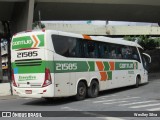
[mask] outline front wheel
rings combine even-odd
[[[98,96],[99,90],[99,85],[97,81],[93,80],[91,83],[89,88],[88,89],[88,97],[94,98]]]
[[[84,82],[79,82],[77,87],[77,91],[76,100],[81,100],[85,99],[86,95],[87,88]]]
[[[136,78],[136,82],[135,87],[138,88],[140,84],[140,77],[137,76]]]

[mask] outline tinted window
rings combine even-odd
[[[97,49],[98,46],[96,42],[92,41],[86,41],[88,40],[84,41],[83,40],[83,44],[85,57],[90,58],[98,58],[98,47]]]
[[[106,43],[99,43],[98,45],[99,53],[99,57],[102,58],[109,58],[110,53],[109,52],[109,45]]]
[[[117,59],[122,59],[122,45],[117,45],[117,50],[116,55],[117,53]]]
[[[64,36],[52,35],[52,39],[55,51],[57,53],[63,56],[70,57],[79,57],[81,56],[80,51],[80,47],[79,40],[78,38],[68,37]]]
[[[132,47],[132,59],[135,60],[139,61],[140,63],[140,59],[139,54],[136,47]]]
[[[109,44],[109,50],[110,54],[109,52],[109,58],[114,59],[122,59],[122,46],[117,44]]]
[[[109,58],[114,59],[118,58],[117,57],[116,50],[117,50],[116,45],[112,44],[111,43],[109,47],[109,51],[110,53]]]
[[[131,47],[127,46],[123,46],[122,49],[122,55],[123,59],[132,59],[132,51]]]
[[[119,59],[125,59],[136,60],[140,62],[140,58],[136,47],[134,47],[122,45],[115,44],[102,42],[86,40],[80,38],[68,37],[66,36],[52,35],[52,39],[55,51],[57,53],[63,56],[67,57],[71,57],[88,58],[94,58]]]
[[[149,63],[147,61],[148,57],[142,54],[142,60],[143,66],[148,72],[149,68]]]

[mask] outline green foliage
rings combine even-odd
[[[139,45],[140,44],[145,50],[149,50],[156,49],[158,47],[160,47],[160,38],[159,37],[155,37],[154,39],[154,37],[150,37],[143,35],[139,36],[138,37],[136,36],[130,37],[132,36],[125,36],[124,39],[130,41],[137,41]]]
[[[42,29],[45,28],[45,25],[39,21],[35,21],[32,25],[32,29],[33,29],[38,26],[38,28]]]

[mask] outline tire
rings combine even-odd
[[[135,87],[138,88],[140,84],[140,77],[137,76],[136,78],[136,82]]]
[[[77,90],[77,95],[75,96],[76,100],[81,100],[85,99],[87,90],[87,88],[84,82],[83,83],[82,81],[78,83]]]
[[[89,88],[88,89],[88,97],[93,98],[97,97],[99,92],[99,85],[97,81],[93,80],[92,81]]]

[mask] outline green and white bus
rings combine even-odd
[[[115,88],[133,85],[137,87],[141,84],[148,82],[148,63],[152,61],[149,55],[143,52],[143,48],[135,42],[132,42],[121,39],[98,36],[90,36],[52,30],[40,30],[38,31],[24,32],[16,34],[13,36],[11,44],[11,51],[12,73],[12,83],[14,92],[18,95],[22,97],[43,98],[65,97],[70,96],[75,96],[77,100],[82,100],[87,96],[92,98],[98,96],[99,91],[101,91]]]

